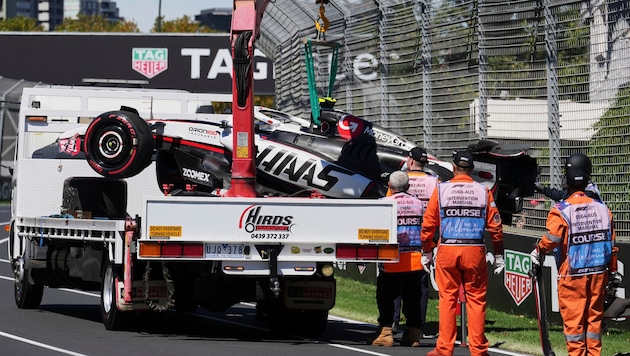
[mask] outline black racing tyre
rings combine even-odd
[[[116,280],[118,276],[113,265],[109,262],[105,262],[106,266],[103,273],[101,285],[101,315],[104,326],[108,330],[124,330],[129,326],[130,312],[124,312],[119,310],[116,303],[117,297],[117,285]]]
[[[153,136],[147,123],[138,115],[130,111],[121,110],[103,113],[91,122],[86,131],[83,147],[88,163],[96,172],[105,177],[114,178],[126,178],[136,175],[150,164],[153,151]]]
[[[35,284],[30,284],[28,280],[28,269],[25,268],[22,258],[20,258],[15,262],[19,264],[14,286],[14,293],[16,305],[20,309],[34,309],[39,307],[41,303],[43,295],[44,285]]]

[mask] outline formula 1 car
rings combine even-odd
[[[329,198],[377,198],[385,196],[388,176],[393,171],[406,169],[407,152],[416,145],[403,136],[345,112],[337,110],[323,110],[319,125],[314,125],[308,120],[263,107],[255,107],[255,132],[257,180],[256,190],[262,196],[317,196]],[[124,178],[136,175],[155,161],[157,180],[166,195],[184,192],[191,194],[219,194],[230,182],[233,142],[231,121],[205,119],[191,120],[157,119],[143,120],[135,109],[123,106],[119,110],[102,113],[85,128],[62,134],[56,142],[35,152],[33,158],[55,155],[85,159],[94,170],[104,177]],[[467,147],[475,153],[475,170],[472,176],[492,190],[505,223],[511,223],[511,215],[521,210],[523,197],[532,195],[537,172],[536,160],[526,154],[527,146],[521,145],[500,146],[496,141],[482,140]],[[437,175],[443,181],[452,178],[452,164],[430,154],[426,170]]]

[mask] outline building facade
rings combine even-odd
[[[229,33],[231,28],[232,8],[212,8],[210,9],[202,10],[200,14],[195,16],[195,20],[205,26],[209,28],[223,32]]]
[[[94,15],[99,15],[111,21],[116,21],[120,20],[119,11],[114,1],[104,0],[4,0],[0,0],[0,19],[7,19],[20,16],[24,17],[35,18],[47,31],[54,30],[54,28],[62,23],[65,18],[77,18],[77,14]]]

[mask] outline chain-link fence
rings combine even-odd
[[[526,143],[532,146],[528,153],[537,158],[541,168],[541,182],[560,189],[562,182],[562,162],[570,153],[583,152],[590,156],[594,164],[593,178],[614,215],[619,239],[630,240],[630,81],[630,63],[626,55],[630,50],[630,1],[550,1],[546,0],[506,1],[332,0],[327,4],[289,0],[275,0],[268,7],[263,19],[259,47],[276,62],[276,107],[291,113],[308,117],[310,110],[302,39],[306,37],[341,43],[334,93],[337,107],[399,132],[445,158],[455,149],[460,149],[481,138],[493,139],[503,143]],[[551,201],[540,194],[524,202],[525,210],[512,222],[517,226],[532,230],[542,230]],[[328,47],[317,47],[314,51],[317,85],[323,95],[328,86],[331,55]],[[315,22],[322,24],[322,13],[331,24],[324,34],[315,30]]]

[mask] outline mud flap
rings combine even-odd
[[[333,308],[335,303],[336,289],[336,285],[335,280],[324,280],[322,281],[286,281],[284,288],[284,293],[285,305],[290,309],[321,310],[329,310]]]
[[[125,303],[123,298],[124,286],[122,279],[117,279],[117,292],[116,305],[119,310],[124,311],[139,311],[150,310],[150,309],[146,302],[145,291],[145,287],[142,280],[137,280],[133,281],[132,294],[132,303]],[[159,304],[163,304],[167,300],[168,294],[168,289],[164,280],[149,280],[149,296],[154,303]]]

